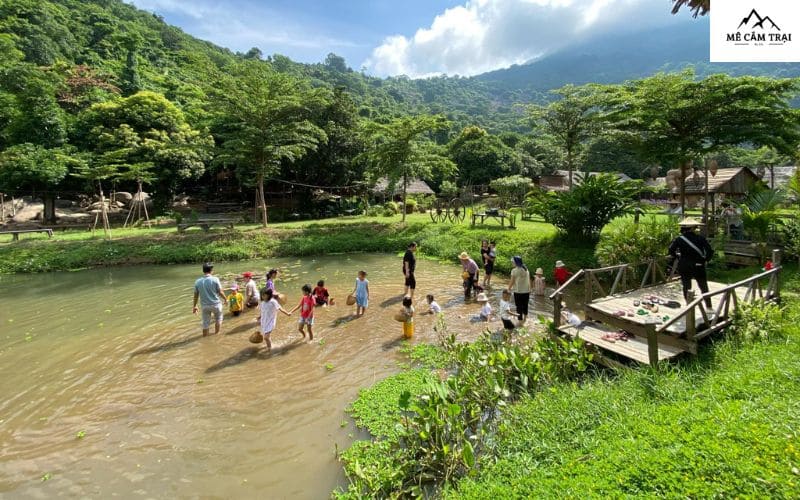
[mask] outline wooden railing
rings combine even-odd
[[[549,296],[554,305],[554,315],[553,320],[556,327],[560,326],[560,319],[562,307],[562,302],[565,290],[584,277],[584,304],[592,301],[596,291],[601,297],[629,291],[635,288],[634,284],[636,275],[635,269],[646,264],[639,287],[642,288],[649,285],[654,285],[672,280],[674,276],[675,265],[672,267],[672,271],[668,276],[664,269],[666,267],[664,259],[654,259],[638,265],[622,264],[599,268],[579,270]],[[611,285],[607,292],[598,276],[608,273],[614,273],[610,281]]]
[[[715,291],[703,294],[692,300],[682,312],[656,328],[657,333],[663,332],[668,328],[682,320],[685,322],[687,340],[696,341],[728,326],[732,321],[731,309],[735,310],[738,306],[740,301],[752,303],[757,301],[776,302],[780,301],[780,273],[782,268],[780,264],[781,254],[780,250],[773,250],[772,256],[773,268]],[[718,304],[713,311],[707,309],[706,301],[719,296]],[[746,287],[745,295],[740,299],[736,290]],[[697,318],[702,316],[701,330],[698,330]],[[763,281],[767,281],[766,287],[762,286]]]

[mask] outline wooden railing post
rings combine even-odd
[[[686,331],[688,340],[693,340],[696,333],[696,311],[695,306],[690,306],[686,313]],[[692,302],[695,297],[694,291],[689,290],[688,295],[688,302]]]
[[[648,354],[649,364],[653,367],[657,367],[659,362],[658,355],[658,344],[656,328],[655,324],[651,324],[647,326],[647,330]]]
[[[585,280],[585,291],[584,304],[588,304],[591,303],[593,294],[592,285],[592,280],[594,273],[590,271],[586,273]]]
[[[553,297],[554,309],[554,314],[553,321],[555,328],[560,327],[561,321],[561,312],[562,294],[558,293]]]
[[[775,279],[774,294],[776,302],[780,303],[780,287],[781,289],[780,276],[781,271],[779,268],[775,275]],[[775,267],[781,267],[781,262],[782,254],[780,249],[772,249],[772,262]]]

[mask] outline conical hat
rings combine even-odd
[[[681,220],[678,224],[680,226],[685,227],[689,227],[700,226],[704,225],[703,223],[691,217],[685,217],[685,218]]]

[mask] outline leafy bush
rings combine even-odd
[[[378,206],[370,206],[366,211],[365,215],[371,217],[375,217],[381,214],[384,210],[382,207]]]
[[[731,329],[729,333],[734,339],[744,342],[762,342],[771,340],[781,335],[784,326],[783,311],[779,306],[773,303],[765,303],[760,301],[749,303],[741,302],[734,312]]]
[[[586,177],[569,191],[559,192],[535,193],[528,200],[528,205],[534,213],[543,217],[545,221],[552,224],[572,239],[597,239],[603,227],[614,218],[622,215],[633,207],[635,198],[640,189],[639,183],[629,182],[621,182],[612,174],[602,174]]]
[[[416,200],[412,199],[407,199],[404,207],[407,214],[410,214],[415,212],[417,205],[418,204]]]
[[[762,242],[767,242],[769,231],[772,226],[780,221],[780,217],[777,211],[780,205],[784,201],[786,197],[784,192],[779,190],[766,190],[753,193],[749,195],[741,207],[742,211],[742,220],[744,228],[747,232],[755,241]]]
[[[444,180],[440,186],[440,196],[447,198],[453,198],[458,196],[459,192],[459,188],[455,183],[448,180]]]
[[[490,182],[490,188],[496,192],[500,198],[504,201],[506,205],[520,205],[524,200],[526,195],[534,186],[532,181],[528,178],[518,175],[513,175],[506,177],[499,178]]]
[[[473,343],[457,343],[454,335],[448,335],[441,320],[437,326],[442,344],[436,355],[436,363],[451,361],[450,371],[436,378],[420,370],[408,372],[413,382],[397,399],[396,405],[388,404],[384,394],[395,394],[400,380],[379,384],[377,413],[393,416],[400,412],[400,423],[390,432],[385,420],[381,426],[371,422],[370,427],[389,437],[370,446],[361,445],[355,450],[346,452],[345,468],[351,481],[350,496],[382,497],[423,496],[430,486],[450,482],[474,470],[482,452],[489,447],[495,434],[496,418],[508,404],[555,381],[571,380],[587,370],[592,357],[583,347],[583,341],[545,340],[535,341],[521,333],[517,343],[497,342],[488,331]],[[356,403],[360,415],[365,413],[364,404]],[[381,450],[380,456],[371,458],[377,448]]]
[[[783,227],[784,235],[783,241],[785,250],[790,257],[796,257],[800,262],[800,210],[795,210],[793,214],[795,217],[784,221]]]
[[[608,226],[602,233],[595,252],[598,261],[601,265],[608,266],[626,263],[639,264],[666,255],[668,247],[677,232],[677,227],[671,219],[660,217],[650,216],[638,224],[629,219],[625,219]]]
[[[389,201],[384,204],[384,210],[387,211],[392,211],[394,215],[399,213],[399,204],[393,201]]]

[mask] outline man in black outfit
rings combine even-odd
[[[413,299],[414,292],[416,287],[416,282],[414,274],[415,271],[416,261],[414,254],[417,248],[416,242],[411,242],[408,246],[403,258],[403,271],[405,278],[405,295],[410,297]]]
[[[677,259],[677,269],[680,274],[684,297],[688,304],[689,300],[688,296],[691,289],[691,280],[695,279],[701,292],[706,294],[709,290],[706,273],[706,264],[713,256],[713,250],[706,238],[695,232],[696,228],[703,224],[692,218],[684,218],[679,224],[681,234],[670,244],[669,255]],[[712,309],[711,298],[706,298],[705,303],[708,308]]]

